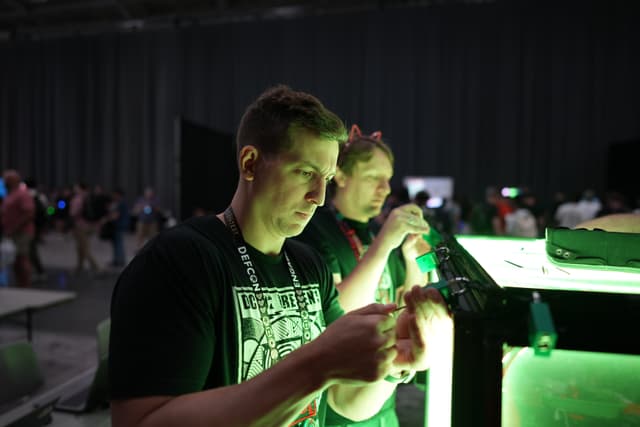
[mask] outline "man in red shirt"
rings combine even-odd
[[[16,247],[16,257],[14,263],[14,272],[19,287],[29,287],[31,284],[31,267],[29,259],[29,249],[30,243],[34,236],[35,230],[34,222],[35,210],[35,203],[25,184],[21,182],[20,174],[14,170],[6,170],[3,175],[4,182],[8,193],[2,204],[2,223],[3,233],[12,239]]]

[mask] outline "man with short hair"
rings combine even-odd
[[[429,250],[428,244],[422,239],[422,234],[429,234],[429,225],[424,219],[420,207],[415,204],[402,205],[392,210],[376,236],[370,221],[379,214],[390,191],[389,182],[393,175],[394,156],[391,150],[383,140],[380,131],[364,136],[355,124],[351,131],[349,141],[341,149],[332,188],[333,198],[327,207],[318,210],[309,225],[297,239],[309,244],[318,250],[329,266],[339,293],[339,301],[345,310],[357,309],[370,303],[392,303],[399,302],[403,293],[410,290],[413,285],[424,285],[427,279],[415,261],[416,257]],[[391,427],[400,425],[395,410],[395,384],[388,383],[385,390],[381,390],[387,401],[379,412],[366,420],[357,422],[329,408],[326,426]]]
[[[31,265],[29,257],[30,246],[35,234],[35,227],[34,223],[35,211],[35,205],[34,200],[27,187],[21,180],[20,174],[15,170],[10,169],[5,171],[3,175],[4,182],[8,193],[2,204],[2,227],[3,233],[12,239],[16,248],[16,254],[14,262],[14,272],[18,286],[23,287],[31,287]]]
[[[339,146],[346,133],[342,122],[313,96],[281,86],[266,91],[246,110],[237,133],[239,182],[230,206],[220,215],[194,218],[161,233],[147,244],[121,274],[112,297],[109,367],[112,419],[114,427],[137,426],[323,426],[323,412],[327,402],[339,412],[360,420],[371,416],[381,406],[378,396],[387,375],[427,365],[426,324],[447,313],[439,294],[414,288],[406,299],[408,307],[398,319],[389,315],[396,305],[373,304],[343,316],[329,272],[317,253],[304,244],[286,239],[300,233],[324,198],[326,184],[334,175]]]

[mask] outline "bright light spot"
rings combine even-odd
[[[427,200],[426,207],[434,209],[442,207],[443,203],[443,198],[439,197],[431,197]]]
[[[430,427],[451,427],[451,415],[452,387],[453,361],[453,323],[452,318],[439,318],[434,320],[432,332],[429,336],[429,346],[437,351],[430,351],[430,363],[428,385],[426,412],[427,424]]]
[[[456,236],[457,241],[477,260],[498,285],[505,287],[536,289],[549,289],[573,291],[640,294],[640,274],[637,269],[628,269],[617,267],[553,263],[545,253],[545,239],[535,239],[469,236]]]
[[[61,210],[65,209],[66,205],[66,202],[63,200],[59,200],[57,204],[58,209]]]
[[[505,187],[501,189],[501,195],[504,197],[513,198],[517,197],[520,193],[519,189],[515,187]]]

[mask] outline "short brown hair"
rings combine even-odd
[[[375,148],[377,148],[384,152],[393,167],[394,163],[394,156],[389,146],[380,138],[376,138],[372,136],[358,135],[341,147],[337,163],[342,172],[350,177],[357,162],[365,162],[371,159]]]
[[[347,133],[345,125],[339,117],[328,109],[315,97],[307,93],[296,91],[284,85],[279,85],[268,89],[259,96],[246,110],[239,125],[236,141],[238,154],[243,146],[254,145],[267,155],[275,155],[287,150],[292,146],[293,142],[290,136],[291,130],[302,128],[326,139],[335,140],[342,144],[347,138]]]

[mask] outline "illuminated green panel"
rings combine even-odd
[[[549,357],[535,356],[531,348],[505,348],[503,367],[502,427],[594,426],[603,427],[640,426],[640,356],[560,350],[554,350]]]
[[[640,270],[624,269],[616,267],[596,266],[583,266],[553,263],[548,258],[545,251],[545,239],[506,238],[481,236],[456,236],[458,241],[482,266],[487,272],[500,286],[543,289],[634,294],[640,294]]]
[[[430,363],[428,386],[425,396],[425,426],[432,427],[451,427],[453,357],[453,350],[454,330],[453,323],[448,319],[436,319],[432,325],[431,340],[429,343]]]
[[[505,348],[503,371],[502,427],[553,427],[557,426],[610,427],[640,426],[640,356],[555,350],[547,357],[535,356],[531,348]],[[640,294],[640,271],[600,266],[569,266],[552,263],[546,256],[544,240],[478,236],[456,236],[457,240],[474,257],[499,285],[505,287],[635,294]],[[451,427],[451,404],[446,400],[451,398],[451,367],[451,342],[437,345],[441,349],[430,371],[429,387],[425,408],[425,427]]]

